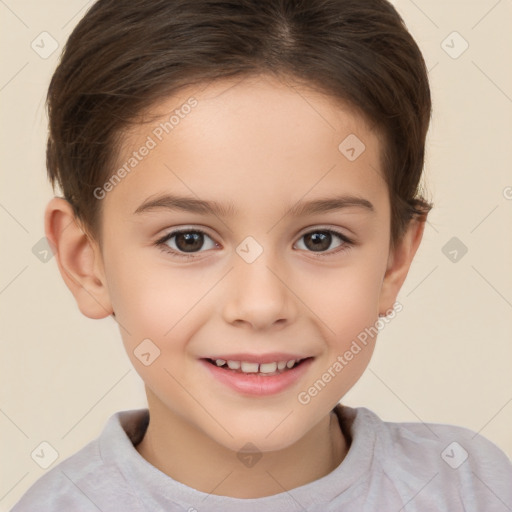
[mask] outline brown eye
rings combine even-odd
[[[177,256],[204,252],[204,250],[211,249],[219,246],[218,244],[207,234],[199,230],[179,230],[171,232],[156,242],[156,245]]]
[[[201,249],[204,243],[204,237],[202,233],[198,232],[186,232],[175,235],[175,243],[178,250],[185,252],[195,252],[200,249]]]
[[[332,241],[332,237],[330,233],[326,232],[315,232],[304,235],[304,243],[307,248],[313,251],[324,251],[328,249]]]
[[[299,249],[308,251],[309,252],[332,254],[349,247],[354,243],[342,234],[330,229],[320,230],[312,231],[303,235],[302,236],[297,243]]]

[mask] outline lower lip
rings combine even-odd
[[[276,394],[285,390],[294,384],[302,377],[309,367],[314,358],[308,358],[295,367],[273,376],[265,376],[260,374],[250,373],[247,374],[239,372],[223,369],[203,359],[201,361],[216,379],[231,388],[240,393],[253,396],[264,396]]]

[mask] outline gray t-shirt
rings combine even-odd
[[[465,428],[436,424],[384,422],[368,409],[337,406],[335,410],[344,433],[350,441],[349,451],[339,466],[326,476],[305,485],[271,496],[255,499],[239,499],[203,493],[176,481],[147,462],[134,447],[143,437],[148,424],[149,414],[146,409],[120,412],[112,416],[98,438],[48,472],[31,487],[11,512],[137,512],[158,511],[175,512],[259,512],[264,511],[297,512],[301,511],[374,512],[512,512],[512,465],[504,453],[488,440]]]

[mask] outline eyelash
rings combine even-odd
[[[204,251],[199,251],[189,254],[176,251],[168,246],[166,243],[175,236],[184,233],[198,233],[206,236],[212,239],[206,232],[200,229],[189,229],[176,230],[167,234],[155,242],[154,245],[158,247],[163,251],[177,257],[187,259],[196,258],[198,253],[203,252]],[[309,234],[321,232],[333,235],[339,238],[344,243],[334,250],[321,252],[309,251],[317,257],[322,257],[329,256],[349,250],[355,243],[343,234],[335,230],[326,228],[324,229],[320,228],[320,229],[311,230],[301,235],[300,239]]]

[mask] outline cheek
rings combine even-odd
[[[297,294],[316,316],[321,320],[332,335],[340,336],[344,339],[357,334],[358,330],[375,321],[378,316],[380,292],[384,273],[385,262],[370,251],[360,251],[347,259],[347,264],[337,269],[330,268],[320,268],[307,272],[301,271],[295,281]]]
[[[329,402],[342,396],[354,385],[366,368],[373,352],[378,331],[375,327],[378,320],[380,291],[386,263],[381,256],[384,252],[365,250],[357,253],[348,265],[335,271],[323,271],[308,275],[303,273],[300,291],[301,297],[305,297],[304,301],[319,320],[318,324],[321,328],[323,337],[326,341],[327,349],[319,371],[330,371],[331,375],[324,375],[325,379],[334,382],[322,400]],[[323,381],[323,376],[319,374],[316,377]]]
[[[150,338],[162,338],[178,320],[179,316],[184,314],[183,291],[181,284],[175,279],[171,280],[167,278],[165,273],[160,271],[153,265],[148,265],[146,261],[135,253],[125,252],[112,255],[110,262],[105,262],[110,297],[117,322],[122,326],[121,331],[124,339],[130,339],[130,343],[136,343],[139,339]]]
[[[143,340],[149,338],[166,352],[176,352],[191,334],[194,328],[193,322],[198,312],[207,307],[208,301],[203,299],[217,279],[215,275],[208,279],[195,276],[183,269],[156,263],[133,253],[124,252],[112,258],[115,264],[106,268],[110,296],[117,321],[122,327],[120,328],[126,348],[130,353]]]
[[[175,374],[177,362],[182,362],[184,349],[187,338],[187,313],[193,303],[197,302],[197,296],[187,286],[184,276],[178,272],[165,271],[156,265],[149,265],[145,259],[126,252],[111,259],[117,263],[108,269],[110,296],[124,346],[133,366],[149,388],[163,389],[166,396],[175,396],[179,389],[173,385],[173,381],[168,372]],[[176,375],[180,380],[182,375]]]

